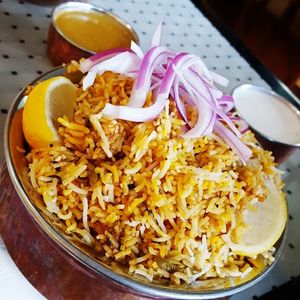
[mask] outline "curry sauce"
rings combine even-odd
[[[57,30],[68,40],[81,48],[94,52],[98,52],[114,48],[125,47],[129,47],[132,40],[137,41],[137,39],[128,27],[109,14],[95,11],[78,11],[74,10],[72,11],[66,10],[68,11],[63,11],[57,14],[54,19],[54,24]]]

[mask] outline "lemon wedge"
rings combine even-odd
[[[73,114],[73,106],[76,96],[76,87],[70,80],[62,76],[57,76],[41,82],[36,85],[30,93],[25,104],[24,109],[22,122],[24,135],[26,140],[31,147],[35,148],[47,146],[52,143],[59,142],[60,138],[57,131],[58,124],[57,119],[65,115],[69,118],[71,118]]]
[[[245,209],[243,216],[243,222],[245,226],[238,235],[237,241],[232,242],[230,235],[225,236],[224,238],[233,252],[240,255],[253,257],[272,248],[273,245],[278,241],[284,230],[287,220],[287,207],[285,197],[281,190],[275,186],[274,181],[271,179],[266,180],[266,185],[269,190],[269,195],[264,201],[253,204],[253,208]]]

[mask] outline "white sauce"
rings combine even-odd
[[[265,136],[277,141],[290,144],[296,144],[300,143],[300,112],[273,95],[265,92],[261,90],[249,87],[241,88],[236,89],[233,94],[236,108],[241,117],[245,119],[253,129],[254,129]]]

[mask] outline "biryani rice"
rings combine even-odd
[[[137,123],[106,118],[101,115],[101,111],[107,102],[125,106],[130,96],[133,80],[118,74],[106,72],[97,76],[94,85],[84,92],[79,83],[73,121],[64,117],[59,119],[59,133],[62,138],[62,145],[57,144],[44,148],[34,149],[27,155],[31,183],[41,196],[48,212],[56,214],[65,227],[65,233],[78,235],[82,241],[95,249],[100,257],[104,256],[114,265],[121,265],[127,269],[129,273],[147,280],[176,285],[184,283],[198,287],[214,285],[211,281],[216,279],[215,284],[221,286],[226,282],[222,278],[231,280],[245,278],[252,272],[259,270],[272,260],[273,249],[262,255],[252,258],[243,257],[232,252],[224,237],[230,230],[237,236],[242,227],[242,211],[249,206],[252,201],[263,201],[268,193],[264,180],[266,176],[271,177],[279,188],[283,188],[280,176],[270,153],[261,149],[250,131],[243,134],[242,140],[252,150],[253,154],[247,165],[243,166],[239,159],[228,146],[215,134],[196,139],[181,139],[182,128],[186,124],[178,115],[172,99],[158,118],[151,122]],[[151,92],[146,103],[151,104]]]

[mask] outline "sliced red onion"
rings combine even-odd
[[[194,55],[194,56],[197,61],[197,63],[193,64],[193,67],[191,69],[203,78],[204,77],[210,84],[213,81],[212,72],[209,71],[209,70],[203,61],[198,57]]]
[[[244,133],[249,129],[249,127],[248,123],[244,120],[240,118],[239,119],[237,122],[238,126],[238,129],[242,135]]]
[[[226,113],[227,115],[231,120],[235,125],[236,123],[237,128],[241,134],[245,133],[249,128],[249,126],[247,122],[239,117],[232,113]],[[219,116],[216,118],[221,121],[223,119]]]
[[[155,67],[159,66],[165,61],[168,56],[174,55],[172,51],[164,47],[159,46],[150,49],[145,55],[141,63],[138,75],[133,87],[130,99],[127,106],[136,107],[142,107],[145,103],[147,95],[151,85],[151,76],[154,71]]]
[[[230,102],[234,102],[234,100],[232,96],[230,95],[223,95],[219,100],[219,101]]]
[[[224,111],[220,110],[216,111],[216,112],[223,120],[224,121],[229,125],[230,129],[234,132],[236,136],[240,138],[241,136],[240,132],[239,131],[231,120],[230,117],[228,117]]]
[[[234,104],[228,103],[220,103],[221,109],[226,113],[232,110],[234,106]]]
[[[213,116],[218,110],[218,109],[215,104],[216,102],[216,98],[215,100],[208,86],[207,86],[205,81],[198,79],[201,79],[198,74],[194,73],[189,71],[191,70],[187,70],[187,72],[181,75],[177,74],[181,77],[181,81],[189,93],[189,94],[193,95],[194,99],[193,101],[197,106],[197,99],[202,99],[206,105],[210,108],[210,115],[211,115],[210,119],[214,119]],[[210,128],[210,133],[212,130],[212,128]]]
[[[116,49],[112,49],[97,53],[84,60],[80,62],[80,68],[79,68],[82,73],[86,73],[88,71],[95,65],[116,55],[121,53],[131,51],[131,49],[127,48],[114,48]]]
[[[203,81],[200,75],[190,70],[187,70],[183,77],[182,75],[181,81],[184,85],[185,88],[189,91],[189,90],[195,93],[196,97],[199,97],[203,99],[212,109],[216,109],[218,108],[217,104],[217,100],[213,95],[210,90],[210,88],[204,79]]]
[[[141,59],[143,59],[144,55],[140,47],[133,41],[131,41],[131,45],[130,49]]]
[[[205,103],[202,99],[197,98],[196,106],[198,111],[198,118],[196,123],[194,127],[188,131],[182,136],[185,138],[199,138],[200,136],[207,135],[211,134],[213,129],[214,124],[216,119],[216,115],[211,108],[207,105]]]
[[[229,82],[229,80],[223,76],[215,72],[211,71],[210,71],[212,78],[213,81],[218,84],[225,87],[228,86]]]
[[[236,114],[231,112],[227,112],[226,114],[231,120],[235,122],[235,121],[239,121],[241,119],[237,116],[236,115]],[[219,120],[223,120],[222,119],[219,115],[218,118]]]
[[[219,99],[223,96],[223,92],[219,90],[218,90],[215,88],[211,87],[209,88],[212,95],[215,99]]]
[[[185,77],[186,77],[188,82],[193,88],[197,93],[199,95],[203,95],[200,97],[203,97],[206,101],[213,109],[215,108],[219,108],[219,105],[217,99],[220,96],[215,94],[217,93],[212,92],[212,89],[214,89],[211,79],[204,76],[194,70],[195,66],[192,66],[192,68],[187,70]],[[196,67],[199,63],[201,68],[203,63],[201,60],[197,60],[196,63]],[[201,88],[198,86],[201,85]]]
[[[127,75],[128,76],[134,76],[135,71],[139,69],[141,61],[139,57],[135,53],[126,51],[126,52],[121,53],[110,58],[105,60],[91,68],[89,72],[83,81],[83,90],[85,90],[89,87],[93,85],[96,75],[104,73],[106,71],[110,71]]]
[[[153,35],[152,39],[151,48],[154,47],[160,46],[161,45],[161,41],[162,31],[163,20],[161,20],[156,29]]]
[[[159,81],[155,81],[155,83],[150,87],[149,91],[155,90],[155,89],[159,88],[159,87],[161,84],[161,80],[157,80]]]
[[[103,115],[118,119],[120,119],[135,122],[145,122],[150,121],[156,118],[161,113],[165,106],[168,95],[161,95],[153,105],[145,108],[141,108],[125,106],[120,106],[114,105],[107,103],[102,111]]]
[[[246,161],[251,157],[252,153],[252,151],[238,138],[227,128],[221,122],[216,120],[215,122],[214,129],[218,136],[224,140],[229,146],[238,156],[244,165],[246,165]]]
[[[98,72],[94,72],[90,71],[89,72],[85,78],[83,80],[82,87],[84,91],[91,86],[92,86],[95,80],[97,73]]]
[[[180,95],[179,82],[178,77],[176,77],[174,81],[172,91],[171,89],[171,94],[175,102],[176,106],[176,107],[181,118],[185,121],[189,128],[190,130],[190,126],[188,118],[186,114],[186,110],[183,102]]]
[[[190,73],[186,72],[188,73],[184,75],[188,78],[181,81],[185,83],[185,87],[190,86],[190,87],[195,94],[197,98],[199,98],[204,99],[206,104],[229,125],[233,132],[239,137],[241,136],[240,132],[238,130],[230,119],[226,114],[225,112],[218,108],[214,105],[217,101],[213,96],[211,92],[209,87],[206,85],[205,81],[201,80],[200,74],[197,74],[198,77],[193,76],[193,73],[189,72]],[[198,86],[197,88],[197,83],[200,84],[202,81],[202,85],[203,89],[200,90]],[[196,79],[200,79],[200,80],[196,80]]]
[[[176,73],[175,72],[177,68],[181,69],[182,68],[182,64],[188,61],[190,58],[189,54],[185,53],[181,53],[179,54],[178,54],[173,58],[171,63],[169,65],[165,73],[162,83],[160,87],[160,93],[169,93],[171,89]]]
[[[234,101],[232,96],[228,95],[223,95],[218,101],[218,102],[220,105],[222,109],[225,113],[227,113],[233,109],[234,107]]]
[[[216,115],[209,105],[200,97],[198,97],[194,92],[190,90],[189,94],[194,98],[195,105],[198,111],[198,118],[195,126],[184,134],[183,137],[188,138],[193,138],[201,136],[206,134],[210,134],[212,132],[214,123],[216,118]],[[189,89],[184,77],[185,72],[192,66],[198,63],[198,59],[194,55],[184,54],[185,55],[184,59],[181,59],[180,63],[174,64],[173,68],[176,73],[177,77],[180,78],[184,85]],[[180,114],[184,116],[185,120],[186,118],[184,106],[181,101],[179,101],[179,95],[175,98],[176,104],[179,109]],[[177,87],[174,92],[178,91]],[[177,79],[174,80],[177,82]]]
[[[214,104],[218,102],[217,101],[213,96],[209,87],[199,74],[197,74],[190,72],[186,72],[188,73],[184,76],[188,78],[184,81],[185,83],[185,87],[190,86],[197,97],[204,99],[207,105],[229,125],[232,130],[236,135],[240,137],[240,133],[229,118],[224,111],[221,110]],[[203,89],[199,89],[199,84],[202,84]]]
[[[207,82],[207,79],[204,83],[201,76],[198,75],[198,73],[191,69],[198,61],[198,57],[190,54],[189,53],[188,60],[181,69],[177,68],[177,66],[174,66],[175,71],[177,75],[180,79],[183,86],[183,89],[185,89],[187,93],[191,95],[195,94],[199,94],[199,91],[202,90],[201,88],[203,84]],[[209,99],[209,95],[200,94],[200,96],[204,98],[207,102],[210,106],[211,104],[211,100],[213,99]],[[190,83],[189,80],[193,81],[193,84]]]
[[[214,122],[216,118],[216,115],[214,111],[211,107],[205,100],[204,98],[198,95],[193,91],[189,93],[192,96],[195,107],[196,106],[198,113],[198,118],[196,123],[194,127],[183,135],[183,137],[188,138],[194,138],[199,137],[203,135],[207,135],[212,133]],[[187,86],[186,80],[185,82],[185,86]]]
[[[191,96],[182,85],[181,83],[179,86],[180,95],[185,99],[187,105],[191,106],[195,106],[195,104],[194,100]]]
[[[152,120],[158,116],[161,112],[165,106],[166,102],[169,97],[170,91],[174,80],[175,74],[174,70],[172,66],[174,64],[180,64],[187,54],[181,53],[174,58],[173,62],[169,67],[166,72],[161,82],[155,102],[152,106],[144,108],[140,107],[117,106],[115,105],[107,104],[102,111],[103,115],[106,115],[114,118],[126,120],[136,122],[143,122]],[[148,71],[152,73],[151,69],[147,64]],[[146,57],[148,53],[144,56]]]

